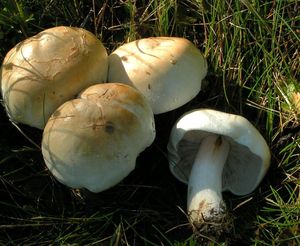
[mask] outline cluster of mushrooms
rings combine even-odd
[[[154,119],[154,115],[173,110],[193,99],[201,90],[201,83],[207,72],[207,62],[199,50],[187,39],[175,37],[155,37],[142,39],[122,45],[109,55],[101,41],[88,31],[81,28],[61,26],[45,30],[21,42],[9,51],[3,62],[0,78],[2,96],[7,113],[12,121],[29,125],[43,130],[42,153],[47,167],[57,180],[71,188],[85,188],[93,192],[100,192],[117,184],[134,169],[137,156],[153,142],[156,134]],[[222,224],[227,215],[225,204],[222,199],[222,192],[227,190],[238,195],[244,195],[253,191],[265,175],[270,163],[270,152],[265,140],[254,126],[244,117],[208,109],[197,109],[186,113],[178,119],[171,131],[168,147],[169,168],[176,178],[188,184],[187,211],[191,224],[198,228],[206,223]]]

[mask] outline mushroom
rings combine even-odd
[[[139,91],[127,85],[116,83],[109,84],[105,83],[91,86],[84,90],[78,98],[66,102],[62,105],[52,114],[45,127],[42,140],[42,152],[47,167],[57,180],[66,185],[73,188],[85,188],[93,192],[99,192],[109,188],[115,185],[128,175],[135,167],[136,159],[139,153],[152,143],[155,137],[154,116],[149,103]]]
[[[134,87],[141,91],[144,96],[149,100],[154,114],[158,114],[173,110],[183,105],[195,97],[199,92],[201,88],[201,83],[207,72],[207,64],[206,60],[200,51],[188,40],[184,38],[174,37],[151,37],[137,40],[123,45],[117,48],[113,53],[108,56],[109,63],[108,82],[120,82],[125,83]]]
[[[187,204],[187,211],[191,224],[198,229],[208,224],[211,230],[227,230],[223,226],[231,221],[230,217],[227,212],[225,204],[222,198],[222,191],[229,191],[237,195],[245,195],[253,191],[258,185],[264,176],[270,164],[270,152],[267,143],[258,131],[248,120],[241,116],[208,109],[197,109],[186,113],[178,119],[171,131],[168,146],[168,156],[171,173],[178,179],[188,185]]]
[[[75,97],[80,91],[96,82],[106,82],[107,78],[108,62],[106,50],[101,41],[97,39],[95,35],[84,29],[63,26],[59,26],[45,30],[19,43],[8,52],[3,62],[0,75],[1,89],[4,102],[8,115],[13,121],[26,124],[42,129],[50,116],[62,103]]]

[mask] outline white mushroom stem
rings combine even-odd
[[[224,165],[226,161],[229,150],[229,146],[228,142],[218,135],[210,135],[203,139],[196,155],[189,179],[187,205],[188,212],[191,223],[197,225],[207,221],[211,222],[218,221],[223,217],[225,210],[225,205],[222,199],[222,173]]]

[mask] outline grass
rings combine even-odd
[[[138,157],[136,169],[119,185],[99,194],[71,190],[55,181],[46,169],[39,149],[25,138],[9,121],[2,106],[0,116],[0,245],[7,245],[64,245],[68,244],[89,245],[181,245],[191,246],[210,241],[200,235],[194,235],[185,217],[186,186],[174,179],[169,171],[166,156],[166,146],[171,126],[182,113],[193,108],[208,107],[243,115],[255,125],[267,140],[272,152],[271,168],[257,190],[248,196],[240,197],[225,193],[224,198],[235,218],[233,235],[226,235],[217,242],[211,242],[210,245],[268,245],[300,245],[300,176],[300,108],[299,98],[300,88],[299,77],[300,69],[299,40],[299,3],[295,0],[260,1],[256,0],[227,1],[175,0],[126,1],[62,0],[3,0],[0,4],[0,60],[18,42],[46,28],[59,25],[83,26],[98,36],[110,52],[122,43],[147,36],[183,36],[195,43],[208,59],[209,71],[203,89],[195,99],[177,110],[156,116],[157,137],[153,145]],[[19,126],[24,134],[39,145],[42,132],[25,126]]]

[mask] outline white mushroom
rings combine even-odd
[[[207,222],[216,225],[224,222],[227,216],[225,203],[222,198],[222,192],[227,190],[237,195],[244,195],[253,191],[258,185],[264,176],[270,164],[270,152],[267,143],[258,131],[248,120],[241,116],[230,114],[208,109],[199,109],[188,112],[179,118],[172,129],[168,145],[168,155],[171,173],[181,181],[188,184],[187,210],[191,222],[196,228],[200,227]]]
[[[62,183],[73,188],[86,188],[93,192],[99,192],[109,188],[115,185],[128,175],[135,167],[136,158],[144,149],[152,143],[155,137],[155,130],[153,113],[149,104],[142,94],[132,87],[122,84],[112,83],[94,85],[83,91],[78,99],[74,99],[66,102],[54,112],[45,127],[42,142],[42,151],[45,162],[48,168],[55,177]]]
[[[175,37],[152,37],[138,40],[125,44],[116,49],[113,53],[109,55],[109,63],[108,82],[120,82],[125,83],[134,87],[141,91],[144,96],[149,100],[154,114],[163,113],[172,110],[181,106],[193,99],[199,92],[201,88],[201,83],[207,72],[207,64],[206,60],[200,51],[187,39]]]
[[[106,50],[100,40],[94,35],[85,29],[60,26],[45,30],[19,43],[7,53],[2,65],[0,77],[2,95],[7,112],[13,121],[30,125],[42,129],[50,116],[61,104],[70,99],[75,97],[80,91],[89,86],[96,83],[106,82],[108,65],[107,54]]]

